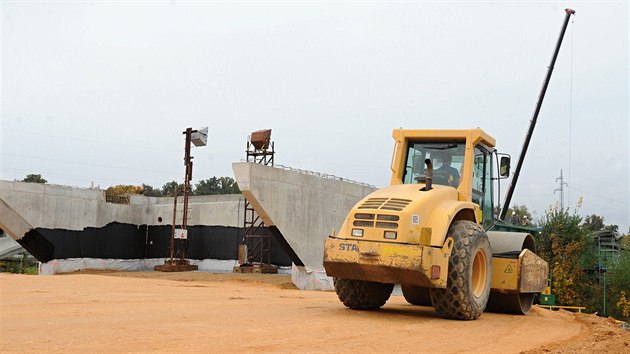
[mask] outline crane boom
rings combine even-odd
[[[547,89],[564,36],[567,28],[570,17],[575,14],[574,10],[568,8],[564,10],[566,14],[560,33],[547,73],[541,89],[539,95],[538,99],[522,149],[509,187],[508,188],[505,200],[499,218],[504,221],[515,189],[529,144],[534,130],[537,120]]]

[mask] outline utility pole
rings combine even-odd
[[[177,200],[178,188],[175,186],[173,217],[172,231],[169,250],[170,258],[166,259],[163,265],[156,265],[153,270],[158,271],[168,272],[191,271],[198,270],[198,265],[191,265],[189,260],[186,257],[186,252],[188,233],[188,208],[191,185],[193,165],[191,153],[191,145],[200,146],[205,146],[207,142],[208,127],[198,130],[194,130],[188,127],[183,133],[185,136],[185,151],[184,158],[185,172],[183,194],[183,213],[181,229],[176,229]],[[179,240],[176,248],[175,246],[175,239]]]
[[[606,293],[607,289],[606,284],[606,269],[604,269],[603,279],[604,285],[603,304],[603,314],[606,318],[607,317],[606,300]]]
[[[561,168],[560,178],[559,176],[556,180],[556,182],[559,182],[560,186],[560,187],[554,190],[554,195],[558,190],[560,193],[560,202],[561,210],[564,210],[564,187],[569,185],[567,184],[569,183],[564,182],[562,169]]]

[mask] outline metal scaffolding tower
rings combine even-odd
[[[607,273],[611,268],[613,264],[617,262],[620,256],[621,245],[619,241],[620,235],[617,231],[602,229],[603,230],[596,231],[592,234],[594,245],[597,249],[595,251],[598,256],[597,273],[598,277],[598,281],[603,287],[603,315],[607,315]]]
[[[271,273],[277,273],[277,266],[271,264],[272,244],[272,236],[262,220],[246,198],[244,208],[244,221],[243,244],[239,246],[239,258],[240,266],[234,268],[234,272]],[[247,141],[246,156],[246,161],[269,166],[274,166],[274,144],[271,140],[271,129],[254,131]]]
[[[208,128],[204,128],[200,130],[194,130],[188,127],[183,133],[185,136],[185,152],[184,159],[185,171],[183,195],[183,216],[180,230],[176,228],[177,203],[178,191],[176,186],[174,193],[174,205],[172,230],[169,248],[169,258],[165,260],[164,265],[156,265],[153,270],[157,271],[170,272],[189,271],[198,270],[198,265],[192,265],[186,257],[188,218],[188,214],[189,208],[188,208],[191,185],[193,165],[191,153],[191,144],[198,146],[205,146],[207,143],[207,136]],[[177,239],[177,248],[175,244]]]

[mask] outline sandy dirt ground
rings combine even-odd
[[[613,321],[589,315],[550,311],[536,308],[527,316],[486,313],[477,321],[455,321],[438,318],[432,308],[408,305],[402,296],[393,296],[381,310],[368,312],[345,309],[333,292],[308,292],[296,290],[286,275],[214,274],[200,272],[184,273],[157,273],[82,272],[65,275],[39,276],[0,274],[1,308],[0,352],[201,352],[224,353],[269,352],[371,352],[376,353],[405,352],[545,353],[615,353],[630,352],[630,333],[616,326]]]

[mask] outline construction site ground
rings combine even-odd
[[[535,307],[528,316],[485,313],[477,321],[456,321],[439,318],[432,308],[408,305],[402,296],[393,296],[380,311],[353,311],[344,307],[333,292],[309,292],[296,290],[287,275],[184,273],[87,271],[63,275],[47,276],[0,274],[1,300],[1,321],[0,352],[209,352],[218,353],[271,352],[391,352],[564,353],[615,353],[630,352],[630,333],[618,327],[612,319],[563,311],[551,311]]]

